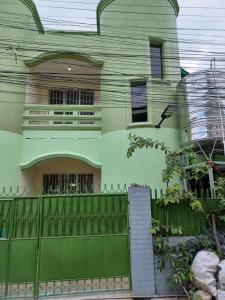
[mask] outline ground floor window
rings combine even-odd
[[[86,193],[92,193],[93,191],[93,174],[44,174],[43,177],[43,193],[46,194],[65,194]]]

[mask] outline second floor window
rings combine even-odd
[[[151,44],[150,49],[151,67],[151,76],[154,78],[163,78],[163,64],[162,49],[162,45],[157,45]]]
[[[56,89],[54,90],[50,90],[49,93],[49,97],[48,101],[50,105],[94,105],[95,103],[95,91],[90,89],[82,89],[60,90]]]
[[[132,121],[133,123],[140,122],[147,122],[148,120],[147,100],[146,82],[132,82],[131,85],[131,99],[132,117]]]

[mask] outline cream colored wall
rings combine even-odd
[[[99,103],[101,96],[101,89],[100,70],[84,62],[80,61],[71,60],[63,60],[51,61],[45,62],[35,67],[28,69],[27,82],[26,99],[26,103],[33,104],[48,104],[48,90],[53,89],[66,89],[68,88],[75,89],[79,88],[84,89],[92,89],[96,91],[96,102]],[[68,71],[68,66],[71,66],[72,70]]]
[[[42,189],[42,182],[44,174],[73,174],[77,173],[88,174],[93,174],[94,190],[98,190],[101,184],[101,170],[93,167],[82,161],[70,158],[53,158],[55,159],[50,159],[42,162],[26,170],[21,171],[20,182],[20,190],[26,189],[26,194],[36,194],[41,193]]]

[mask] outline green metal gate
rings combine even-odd
[[[96,194],[97,195],[52,196],[6,199],[0,199],[0,297],[33,297],[89,292],[120,290],[130,289],[129,231],[128,226],[128,199],[127,194]]]

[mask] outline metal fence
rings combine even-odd
[[[53,196],[8,198],[0,200],[0,255],[1,259],[0,276],[0,297],[38,297],[50,295],[57,295],[99,291],[120,290],[126,290],[130,288],[129,230],[128,223],[128,198],[126,193],[113,194]]]
[[[170,227],[174,227],[181,226],[183,230],[182,236],[190,236],[203,234],[209,225],[206,218],[204,214],[196,212],[191,209],[190,204],[186,201],[182,201],[178,204],[174,205],[172,204],[167,207],[161,207],[156,203],[162,193],[155,190],[156,191],[152,191],[152,198],[151,202],[152,212],[152,219],[159,220],[162,225],[167,225]],[[205,212],[209,213],[215,210],[218,206],[218,199],[213,197],[214,193],[205,190],[204,194],[202,191],[200,200],[205,211]]]
[[[128,209],[128,193],[117,193],[111,194],[61,195],[47,195],[36,197],[6,197],[0,199],[0,298],[15,297],[35,297],[103,291],[126,290],[130,288],[130,267]],[[157,200],[161,194],[156,191],[151,191],[152,196],[151,203],[153,219],[161,220],[161,224],[172,226],[183,226],[183,235],[197,235],[203,233],[207,223],[204,216],[191,210],[189,204],[183,201],[178,205],[172,205],[167,208],[157,206]],[[205,199],[201,199],[204,208],[208,211],[215,209],[218,205],[218,201],[207,194]]]

